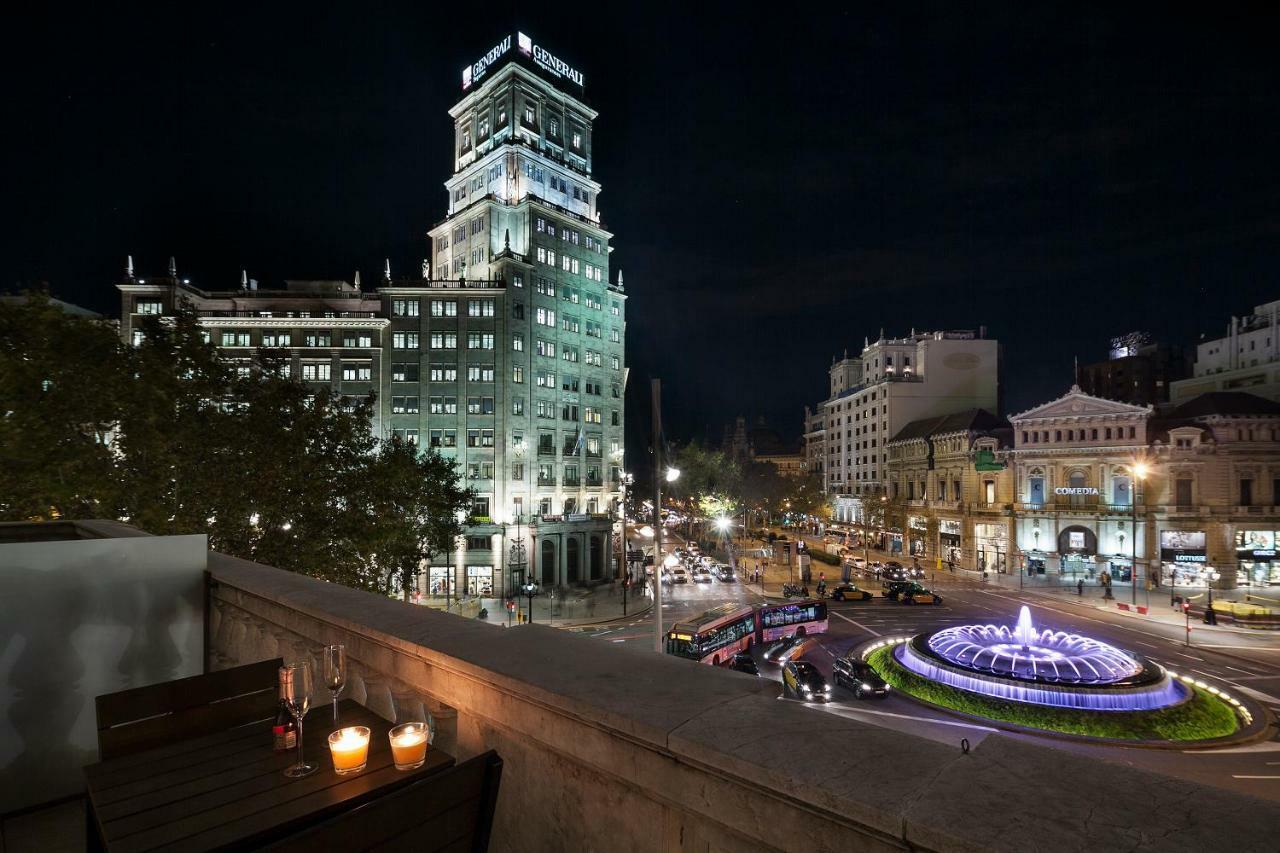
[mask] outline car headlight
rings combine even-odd
[[[805,693],[809,693],[811,692],[811,688],[807,685],[802,685],[801,690]]]
[[[863,682],[859,685],[865,690],[871,690],[873,689],[872,685],[868,683]]]
[[[832,693],[832,687],[829,685],[825,685],[824,688],[824,692],[828,694]]]

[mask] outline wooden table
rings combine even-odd
[[[387,736],[392,724],[351,700],[339,702],[340,726],[364,725],[371,729],[368,763],[362,773],[341,777],[334,772],[326,739],[333,728],[331,706],[316,707],[304,720],[304,759],[320,768],[302,780],[285,777],[282,772],[296,761],[296,750],[280,754],[273,751],[269,720],[86,766],[85,771],[91,813],[89,831],[91,844],[96,829],[99,844],[107,851],[183,851],[254,849],[324,819],[454,765],[454,757],[432,747],[422,768],[399,772],[394,766]]]

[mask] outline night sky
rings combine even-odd
[[[1005,407],[1013,413],[1061,394],[1072,381],[1072,359],[1101,360],[1110,336],[1137,328],[1188,345],[1280,293],[1279,70],[1274,49],[1275,18],[1234,17],[1220,5],[1192,18],[1161,9],[940,3],[911,12],[801,10],[802,4],[702,6],[696,14],[658,4],[419,4],[240,9],[173,4],[142,10],[27,11],[49,17],[8,22],[6,84],[5,289],[43,280],[62,298],[114,315],[124,255],[133,253],[141,274],[162,272],[171,254],[198,286],[235,287],[242,267],[268,287],[287,278],[377,278],[385,256],[398,274],[414,274],[426,253],[425,230],[444,217],[452,135],[447,109],[460,97],[460,68],[518,28],[585,73],[587,98],[601,113],[595,128],[595,175],[605,185],[600,204],[629,293],[630,441],[634,453],[647,441],[649,377],[663,377],[668,435],[715,438],[734,415],[764,416],[786,436],[799,436],[803,407],[824,398],[830,359],[878,334],[985,325],[1006,346]]]

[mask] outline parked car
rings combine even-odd
[[[832,589],[830,593],[831,597],[837,601],[854,600],[869,600],[873,598],[872,592],[861,589],[854,585],[850,584],[841,584]]]
[[[766,661],[771,662],[778,662],[786,658],[803,639],[795,635],[790,635],[779,640],[772,645],[765,651],[763,656]]]
[[[901,601],[905,604],[927,604],[940,605],[942,602],[942,597],[918,584],[913,584],[913,586],[903,591],[901,595]]]
[[[787,662],[783,669],[784,692],[789,691],[792,696],[803,700],[824,702],[829,700],[832,689],[815,666],[810,662],[802,660],[792,660]]]
[[[858,658],[836,658],[833,664],[833,679],[837,685],[845,687],[853,691],[855,698],[860,699],[872,697],[882,697],[888,694],[889,687],[870,665]]]
[[[732,670],[758,676],[760,675],[758,666],[753,656],[747,652],[737,652],[730,660],[728,667]]]

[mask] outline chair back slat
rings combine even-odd
[[[105,760],[163,744],[175,737],[192,737],[215,732],[272,716],[277,706],[277,672],[283,661],[277,658],[226,670],[98,696],[95,701],[100,759]]]
[[[336,849],[376,853],[459,851],[482,853],[487,850],[503,762],[494,751],[490,751],[442,773],[419,781],[281,840],[268,849],[274,853],[312,853],[317,849]]]

